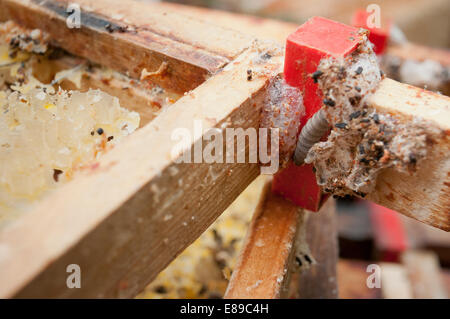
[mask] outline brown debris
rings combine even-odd
[[[403,172],[413,173],[427,154],[427,142],[434,133],[429,131],[429,126],[424,120],[414,119],[406,125],[401,123],[398,119],[391,115],[378,113],[366,103],[368,96],[375,91],[381,78],[376,58],[369,44],[362,43],[355,53],[340,61],[332,59],[322,60],[319,69],[323,73],[318,80],[319,85],[324,95],[324,106],[329,122],[333,128],[327,140],[314,145],[308,154],[305,162],[314,164],[318,183],[327,191],[339,196],[354,195],[363,197],[375,187],[377,176],[381,170],[391,167]],[[334,101],[334,106],[327,101]]]

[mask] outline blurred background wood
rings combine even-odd
[[[297,297],[304,299],[315,299],[319,298],[328,299],[338,297],[337,271],[338,250],[337,231],[336,204],[334,199],[330,197],[318,213],[307,212],[308,216],[306,220],[305,233],[306,241],[309,247],[311,256],[314,258],[314,262],[307,270],[300,270],[298,277]]]
[[[174,2],[202,6],[243,13],[293,22],[300,24],[312,16],[319,15],[346,23],[350,23],[353,12],[357,9],[366,7],[374,2],[370,0],[248,0],[244,1],[236,0],[179,0]],[[420,43],[424,45],[439,47],[448,47],[450,43],[450,21],[448,17],[450,12],[450,1],[446,0],[380,0],[375,2],[380,6],[381,15],[393,19],[404,32],[410,41]]]

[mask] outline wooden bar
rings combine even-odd
[[[190,17],[200,19],[209,23],[229,29],[244,33],[247,35],[253,36],[259,39],[269,39],[284,44],[289,34],[293,32],[299,27],[298,23],[287,22],[278,20],[264,18],[252,15],[238,14],[237,13],[201,7],[197,7],[168,2],[161,2],[159,6],[182,13]]]
[[[372,262],[366,261],[339,259],[338,266],[339,297],[345,299],[378,299],[382,297],[387,298],[428,298],[432,295],[443,297],[448,294],[450,285],[450,276],[448,271],[440,270],[436,265],[434,257],[429,258],[431,253],[428,251],[422,251],[417,255],[418,251],[412,250],[407,252],[414,254],[408,263],[404,260],[402,264],[386,263],[381,263],[381,277],[382,281],[381,286],[369,288],[367,285],[368,276],[372,276],[369,280],[374,283],[373,273],[373,268],[369,268]],[[417,294],[416,290],[422,291]]]
[[[428,149],[429,154],[423,161],[415,174],[401,173],[392,169],[385,169],[378,177],[376,187],[374,191],[368,195],[369,199],[381,205],[428,224],[450,232],[450,159],[448,155],[450,151],[450,98],[391,80],[386,79],[381,82],[379,87],[367,102],[369,106],[374,107],[377,112],[389,114],[397,118],[402,122],[406,122],[419,118],[429,121],[429,130],[436,130],[440,133],[436,140],[430,142]]]
[[[435,253],[438,257],[441,267],[446,268],[450,267],[450,236],[445,232],[439,229],[434,228],[422,223],[417,223],[413,220],[404,216],[400,216],[402,222],[408,238],[411,248],[425,250]]]
[[[368,272],[368,267],[371,263],[368,261],[362,261],[358,259],[339,259],[337,267],[337,273],[339,292],[339,299],[377,299],[381,298],[381,289],[376,287],[369,288],[367,284],[368,277],[374,273],[372,272]]]
[[[240,33],[184,16],[176,11],[161,7],[157,4],[139,2],[132,0],[93,1],[81,0],[74,1],[52,0],[0,0],[0,20],[13,19],[21,25],[30,28],[40,28],[50,34],[53,44],[72,53],[139,79],[144,69],[150,72],[154,72],[165,66],[162,73],[151,77],[152,81],[177,93],[183,93],[195,88],[210,76],[239,55],[251,42],[251,38]],[[66,9],[70,3],[81,5],[81,29],[69,29],[66,24]]]
[[[231,278],[224,298],[233,299],[266,299],[281,298],[285,296],[289,282],[289,275],[295,256],[295,241],[299,227],[304,221],[304,212],[295,205],[279,196],[272,193],[268,184],[259,204],[256,209],[239,257]]]
[[[331,199],[316,213],[302,210],[295,205],[279,196],[272,193],[268,185],[254,214],[254,215],[236,266],[233,272],[225,297],[230,299],[241,298],[267,299],[293,297],[298,298],[337,298],[337,280],[336,276],[337,254],[337,228],[335,212],[335,201]]]
[[[446,288],[444,285],[438,258],[433,252],[420,250],[409,250],[404,252],[401,258],[403,264],[406,268],[411,284],[414,298],[423,299],[448,299]]]
[[[387,299],[412,299],[413,297],[412,287],[408,275],[406,268],[400,264],[384,262],[380,264],[381,274],[381,292],[382,298]]]
[[[403,82],[415,85],[420,86],[425,84],[429,90],[438,91],[448,96],[450,95],[450,78],[448,75],[450,68],[450,50],[433,48],[408,42],[404,44],[389,46],[381,61],[381,65],[383,69],[390,78]],[[426,68],[433,78],[428,80],[427,83],[418,83],[426,81],[424,79],[416,80],[417,74],[411,80],[404,73],[404,68],[420,67],[414,73],[424,72],[423,67],[424,63],[428,65]],[[427,78],[425,75],[421,78]]]
[[[443,66],[450,67],[450,51],[445,49],[439,49],[433,48],[411,43],[404,43],[406,44],[390,46],[385,54],[391,55],[404,60],[408,60],[423,61],[428,59],[437,62]]]
[[[440,46],[445,47],[450,44],[450,31],[448,27],[448,12],[450,8],[450,3],[446,0],[411,0],[409,1],[382,1],[376,2],[380,7],[381,16],[390,18],[402,29],[411,41],[417,42],[432,46]],[[300,24],[304,22],[312,16],[321,16],[345,23],[350,23],[355,10],[367,8],[368,5],[375,3],[368,0],[345,0],[345,2],[340,1],[318,0],[304,0],[300,1],[284,0],[275,0],[268,3],[263,3],[256,12],[251,10],[256,14],[269,18],[281,19],[296,22]],[[241,10],[245,10],[246,6],[240,6]]]
[[[270,39],[284,44],[288,35],[293,32],[299,27],[298,23],[288,22],[223,11],[206,8],[195,7],[163,2],[160,7],[176,10],[191,17],[197,17],[209,23],[232,29],[262,39]],[[438,49],[409,42],[402,45],[392,45],[388,47],[386,54],[398,63],[400,61],[408,61],[422,62],[426,60],[430,60],[438,63],[443,67],[442,72],[445,72],[444,68],[450,68],[450,51],[445,49]],[[386,74],[393,79],[402,82],[397,68],[391,69],[389,66],[382,63],[381,66]],[[450,81],[442,83],[437,89],[446,95],[450,95]],[[345,18],[340,16],[336,17],[339,21],[346,22],[350,21],[350,17]],[[346,10],[345,14],[350,14],[359,7],[355,5],[354,10]],[[317,13],[310,15],[317,15]]]
[[[338,256],[338,249],[336,205],[335,200],[331,198],[324,205],[319,212],[307,212],[306,225],[301,229],[304,233],[304,240],[309,248],[309,253],[315,261],[308,267],[300,267],[299,274],[297,280],[297,297],[301,299],[329,299],[338,298],[337,266]]]
[[[130,79],[109,69],[105,70],[104,68],[97,66],[91,66],[85,71],[83,70],[80,80],[79,87],[68,78],[62,79],[59,84],[64,90],[78,90],[82,92],[86,92],[90,89],[99,89],[109,94],[118,98],[121,106],[139,113],[140,117],[140,127],[144,126],[155,118],[166,107],[176,102],[182,95],[151,85]],[[64,55],[56,59],[38,59],[33,65],[33,75],[43,83],[50,83],[57,72],[74,68],[81,64],[88,65],[87,60],[69,55]]]

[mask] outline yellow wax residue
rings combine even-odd
[[[51,190],[70,179],[75,171],[92,162],[107,149],[135,130],[139,125],[140,117],[138,113],[126,110],[120,106],[118,99],[99,90],[90,90],[86,92],[55,90],[52,86],[41,83],[29,74],[23,84],[17,83],[0,92],[0,220],[9,220],[9,214],[17,214],[24,211]],[[100,134],[94,130],[101,126],[104,133]],[[126,129],[121,128],[126,124]]]

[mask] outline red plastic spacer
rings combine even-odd
[[[383,261],[394,262],[398,262],[402,253],[410,247],[406,231],[400,216],[399,213],[374,203],[369,203],[371,220],[373,227],[377,253],[379,255],[376,257]]]
[[[384,53],[388,44],[389,39],[390,35],[391,21],[382,21],[380,28],[374,27],[368,27],[368,22],[371,13],[361,9],[362,10],[357,10],[353,16],[352,21],[353,26],[366,29],[370,31],[368,38],[370,42],[374,44],[374,48],[373,49],[376,54],[379,55]]]
[[[316,71],[321,60],[326,57],[333,57],[337,58],[344,57],[353,52],[358,46],[360,38],[357,28],[320,17],[313,17],[303,24],[293,33],[289,35],[286,45],[284,76],[287,84],[298,88],[302,91],[305,110],[305,115],[300,122],[300,131],[306,123],[323,105],[323,95],[311,75]],[[290,200],[297,205],[312,211],[317,211],[328,196],[322,193],[321,189],[317,184],[312,165],[297,166],[290,162],[287,167],[275,175],[273,182],[272,190]]]

